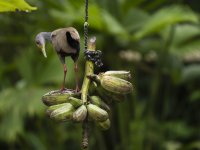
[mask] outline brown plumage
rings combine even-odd
[[[65,62],[65,57],[67,56],[71,56],[71,57],[74,61],[75,65],[74,69],[75,71],[76,87],[76,91],[80,90],[79,89],[78,84],[78,69],[77,60],[79,56],[80,46],[80,37],[78,32],[75,28],[71,27],[66,27],[68,28],[62,28],[55,30],[52,32],[43,32],[39,33],[36,37],[36,42],[37,46],[41,48],[44,55],[46,58],[45,45],[45,41],[50,41],[52,44],[62,63],[64,67],[64,79],[63,83],[62,90],[64,90],[66,71],[67,73],[67,68]]]

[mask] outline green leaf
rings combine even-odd
[[[102,17],[104,21],[105,27],[109,33],[116,35],[126,35],[127,33],[125,29],[123,28],[122,24],[115,19],[111,14],[106,11],[103,11],[102,13]]]
[[[125,10],[130,10],[133,6],[137,6],[143,3],[145,0],[125,0],[121,2],[122,8]]]
[[[177,25],[175,31],[174,39],[172,44],[174,44],[176,46],[180,45],[184,43],[190,39],[199,35],[200,35],[200,31],[199,26],[197,26],[190,24],[184,24],[180,25]]]
[[[45,89],[37,87],[18,87],[14,88],[8,88],[0,92],[0,113],[1,117],[0,132],[0,137],[1,141],[2,139],[6,141],[12,141],[16,140],[18,134],[22,134],[24,130],[23,125],[25,120],[23,119],[26,117],[32,117],[36,115],[38,116],[44,114],[44,110],[45,106],[43,105],[42,104],[40,100],[42,95],[47,92],[47,89]]]
[[[173,5],[175,6],[172,6],[161,9],[153,14],[144,24],[140,30],[134,35],[134,38],[139,39],[140,39],[146,36],[150,35],[154,33],[157,33],[169,26],[177,23],[184,22],[189,22],[198,23],[198,16],[191,10],[187,7],[179,6]]]
[[[35,10],[38,8],[34,7],[31,6],[23,0],[1,0],[0,3],[0,12],[16,11],[16,10],[29,12],[30,11]]]
[[[126,29],[131,32],[134,31],[135,31],[141,27],[143,24],[144,26],[145,21],[150,18],[149,17],[148,13],[145,12],[145,11],[138,9],[131,9],[131,10],[127,12],[128,13],[124,16],[123,21],[123,23]]]
[[[200,66],[198,65],[191,65],[187,67],[186,66],[183,70],[182,76],[181,80],[183,84],[184,83],[196,80],[197,79],[199,79],[200,73]]]
[[[188,54],[188,52],[192,52],[198,50],[200,46],[200,42],[199,44],[200,38],[200,30],[198,26],[191,24],[178,24],[180,25],[176,25],[175,28],[174,35],[170,48],[171,51],[177,54],[182,55]],[[167,29],[163,31],[161,35],[163,39],[167,39],[169,32],[170,28],[165,28]]]

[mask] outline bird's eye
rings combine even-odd
[[[53,38],[57,35],[53,34],[52,33],[51,38]]]
[[[35,44],[40,45],[40,42],[38,41],[35,42],[37,43]]]

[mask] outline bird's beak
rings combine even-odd
[[[45,47],[45,45],[43,45],[41,49],[42,49],[42,52],[45,58],[47,58]]]

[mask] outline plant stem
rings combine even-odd
[[[94,65],[91,61],[87,60],[85,66],[85,74],[83,83],[82,88],[81,92],[82,91],[81,99],[82,99],[84,104],[88,103],[87,102],[87,99],[88,91],[90,83],[90,79],[86,76],[93,74],[94,74]],[[94,38],[91,38],[88,44],[88,50],[95,51],[96,47],[96,37],[92,37]]]
[[[83,102],[84,105],[87,105],[88,102],[87,97],[90,83],[90,79],[86,76],[93,74],[94,72],[94,65],[91,61],[87,60],[85,66],[85,74],[83,83],[82,87],[82,91],[81,98]],[[89,128],[88,122],[88,118],[87,116],[85,120],[84,120],[82,128],[83,128],[82,139],[82,148],[85,149],[88,147]],[[95,51],[96,47],[96,37],[94,37],[90,39],[88,45],[88,50]]]

